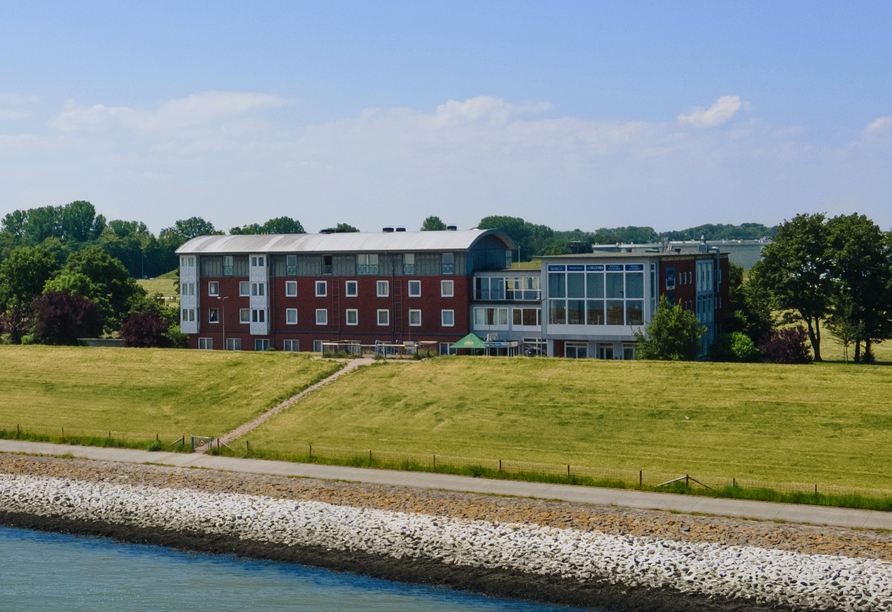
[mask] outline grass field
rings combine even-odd
[[[177,293],[176,280],[171,278],[158,277],[150,279],[137,279],[137,283],[145,289],[150,297],[160,292],[166,298],[172,298],[165,301],[168,307],[179,308],[179,294]]]
[[[340,364],[306,358],[297,354],[179,350],[84,348],[29,346],[0,346],[0,387],[3,391],[3,400],[0,404],[0,429],[15,429],[17,424],[27,431],[59,434],[63,426],[67,435],[95,435],[110,430],[115,438],[134,441],[154,439],[156,433],[170,442],[183,435],[220,436],[336,370]]]
[[[720,478],[744,478],[772,483],[796,482],[892,490],[892,470],[886,460],[892,444],[892,367],[833,364],[796,366],[526,359],[446,358],[426,362],[378,364],[351,374],[310,397],[249,435],[251,447],[286,454],[306,454],[306,442],[339,448],[433,454],[473,458],[527,461]]]

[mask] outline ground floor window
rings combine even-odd
[[[235,351],[242,351],[241,342],[241,338],[227,338],[225,348],[226,350]]]
[[[588,348],[586,344],[575,344],[567,343],[565,346],[565,358],[583,359],[588,357]]]
[[[614,359],[614,352],[612,344],[607,345],[603,343],[602,345],[598,345],[597,352],[598,359],[603,359],[610,360]]]
[[[254,344],[254,351],[267,351],[270,347],[270,343],[269,339],[255,339]]]
[[[440,342],[438,346],[440,355],[445,355],[456,354],[456,349],[452,348],[451,343],[445,342]]]
[[[299,340],[283,340],[283,351],[290,352],[299,352]]]
[[[323,349],[323,340],[314,340],[313,343],[313,352],[318,353],[322,353]]]
[[[524,338],[522,342],[522,347],[523,355],[533,357],[546,355],[547,351],[547,342],[538,338]]]
[[[198,349],[207,350],[213,350],[213,338],[198,338]]]
[[[634,345],[623,345],[623,360],[635,360],[635,355],[636,349]]]

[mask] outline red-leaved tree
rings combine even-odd
[[[124,347],[168,347],[167,333],[169,328],[168,323],[156,311],[131,314],[121,327],[120,336],[124,341]]]
[[[802,325],[780,329],[772,333],[768,340],[759,347],[763,360],[768,363],[789,364],[803,364],[812,363],[813,359],[808,343],[809,335]]]
[[[79,337],[95,337],[101,334],[103,329],[103,319],[101,309],[95,303],[81,296],[75,296],[60,292],[48,292],[33,299],[32,308],[36,321],[34,332],[34,338],[37,343],[56,345],[76,345]]]

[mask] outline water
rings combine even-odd
[[[239,560],[233,557],[182,553],[155,546],[124,544],[101,538],[88,538],[0,527],[0,608],[5,612],[30,612],[37,610],[96,611],[157,611],[210,610],[217,612],[256,610],[273,611],[277,610],[327,612],[353,611],[370,612],[484,611],[555,612],[569,609],[501,599],[493,599],[431,587],[407,585],[289,564]]]

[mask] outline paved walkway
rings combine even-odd
[[[91,460],[160,464],[178,467],[198,467],[237,472],[291,476],[480,493],[576,502],[634,508],[668,510],[686,513],[703,513],[723,516],[873,529],[892,529],[892,513],[875,511],[711,498],[694,496],[577,486],[487,479],[420,472],[409,472],[225,457],[194,453],[149,452],[140,450],[76,446],[0,439],[0,452],[51,455],[70,455]]]

